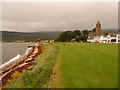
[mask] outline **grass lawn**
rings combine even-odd
[[[80,43],[64,43],[66,44],[59,43],[61,44],[57,44],[60,48],[61,58],[61,62],[59,67],[60,73],[61,71],[61,76],[63,84],[65,88],[117,88],[118,86],[118,45],[116,44],[98,44]]]

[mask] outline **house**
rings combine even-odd
[[[39,42],[46,43],[51,43],[55,41],[53,40],[42,40]]]
[[[92,43],[120,43],[120,32],[113,32],[115,33],[112,32],[107,35],[104,35],[104,32],[101,32],[101,25],[99,21],[98,21],[96,25],[96,32],[89,32],[88,39],[87,37],[87,42]]]
[[[120,43],[120,33],[116,34],[113,35],[115,36],[109,35],[111,34],[106,35],[102,35],[98,37],[96,36],[93,38],[89,38],[88,37],[87,42],[94,43]]]

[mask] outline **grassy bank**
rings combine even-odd
[[[17,73],[13,76],[21,76],[13,81],[15,82],[11,81],[10,80],[10,84],[8,84],[7,88],[45,88],[49,86],[49,84],[51,73],[52,75],[51,84],[50,86],[53,88],[63,87],[66,88],[117,88],[118,86],[118,45],[116,44],[101,44],[83,43],[59,43],[55,45],[46,44],[44,47],[43,52],[41,55],[36,58],[36,61],[37,65],[30,71],[25,71],[22,75],[18,75],[20,74],[16,72]],[[53,68],[54,65],[54,70]],[[52,73],[53,70],[53,75]],[[56,62],[57,60],[57,64]]]
[[[10,84],[7,85],[7,88],[43,88],[48,87],[48,85],[50,78],[51,73],[52,75],[52,70],[55,63],[56,58],[59,52],[59,48],[57,46],[51,45],[45,45],[44,48],[43,53],[39,56],[36,58],[36,61],[37,65],[32,69],[34,70],[29,71],[25,71],[20,77],[15,80],[13,81],[15,82],[10,81]]]
[[[116,44],[94,44],[76,43],[66,43],[64,44],[58,44],[59,48],[60,46],[61,54],[61,63],[59,67],[59,71],[61,72],[62,78],[63,79],[62,82],[65,88],[114,88],[118,87],[118,45]]]

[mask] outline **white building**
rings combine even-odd
[[[120,43],[120,33],[115,34],[111,33],[107,35],[96,36],[92,37],[88,37],[87,42],[94,43]]]
[[[104,32],[102,32],[101,29],[101,25],[99,21],[98,21],[96,25],[95,31],[96,30],[95,32],[89,32],[89,36],[88,37],[87,42],[94,43],[120,43],[120,32],[111,32],[107,35],[103,35],[106,33]]]

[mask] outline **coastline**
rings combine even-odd
[[[42,44],[35,44],[35,46],[28,46],[28,49],[24,55],[10,63],[11,64],[8,64],[4,67],[1,69],[0,67],[0,79],[1,77],[0,83],[2,86],[3,87],[6,85],[8,80],[11,79],[12,79],[12,75],[16,72],[22,73],[26,70],[32,70],[32,69],[36,64],[34,60],[36,57],[42,53],[42,49],[41,48]]]
[[[2,56],[0,67],[1,69],[1,66],[5,65],[4,64],[9,62],[10,61],[14,61],[14,59],[19,59],[19,58],[24,56],[29,50],[29,49],[33,47],[29,47],[28,49],[28,46],[34,46],[38,43],[12,43],[4,42],[6,43],[1,43],[2,47],[1,45],[1,56],[2,54],[1,58]]]
[[[10,41],[1,41],[0,43],[25,43],[32,44],[36,44],[38,42],[22,42]]]
[[[33,51],[33,47],[28,47],[26,51],[22,54],[20,55],[21,54],[17,54],[17,55],[6,62],[4,64],[0,65],[0,73],[1,71],[2,70],[3,70],[7,67],[8,67],[12,64],[16,62],[16,63],[20,61],[21,59],[26,57],[27,56]]]

